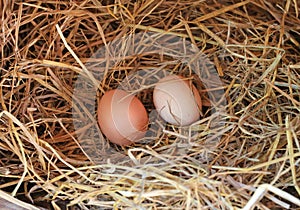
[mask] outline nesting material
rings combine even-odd
[[[287,1],[262,0],[184,1],[159,1],[147,0],[135,2],[122,0],[88,1],[18,1],[0,1],[0,56],[0,197],[13,203],[26,209],[44,208],[49,209],[178,209],[267,209],[300,208],[300,65],[299,2],[295,0]],[[148,119],[154,119],[149,131],[143,140],[131,146],[123,147],[108,142],[104,135],[99,137],[96,112],[90,112],[89,107],[98,103],[99,99],[106,91],[120,87],[129,91],[140,99],[149,113],[155,108],[152,99],[154,84],[164,75],[164,71],[190,78],[199,90],[203,107],[200,119],[185,128],[163,123],[154,113]],[[121,39],[139,33],[155,33],[157,37],[173,37],[191,45],[173,45],[179,50],[167,50],[121,55],[116,52],[129,50],[128,39]],[[211,62],[210,67],[205,68],[207,76],[212,66],[216,73],[210,77],[198,77],[189,62],[183,63],[175,59],[180,49],[186,52],[199,52]],[[90,82],[76,83],[78,77]],[[111,61],[112,66],[99,65]],[[134,45],[138,51],[145,46]],[[115,40],[123,40],[114,45],[110,44]],[[115,49],[105,54],[113,45]],[[80,93],[79,89],[91,91]],[[193,46],[188,49],[181,46]]]

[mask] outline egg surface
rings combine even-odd
[[[196,121],[200,118],[201,109],[202,105],[201,98],[197,89],[192,83],[185,78],[181,76],[177,75],[169,75],[159,80],[154,89],[153,96],[153,101],[156,109],[161,117],[166,121],[171,124],[182,126],[186,126],[191,124]]]
[[[148,116],[145,108],[141,102],[138,98],[122,90],[118,89],[114,89],[106,92],[99,101],[97,113],[98,115],[98,121],[100,128],[102,132],[110,141],[114,143],[122,146],[126,146],[131,144],[139,140],[144,137],[147,129],[148,123]]]

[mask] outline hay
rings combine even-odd
[[[299,208],[300,186],[300,142],[300,43],[298,5],[297,0],[277,1],[272,0],[238,1],[229,0],[219,1],[158,1],[148,0],[135,2],[129,1],[34,1],[21,2],[13,0],[0,2],[1,15],[0,48],[1,59],[0,74],[0,150],[1,198],[29,209],[40,207],[58,209],[185,209],[266,209]],[[143,142],[127,148],[116,147],[102,139],[100,152],[114,151],[109,158],[103,158],[97,163],[83,145],[94,145],[83,136],[96,124],[95,120],[76,131],[74,127],[74,112],[83,118],[82,110],[73,108],[75,80],[80,76],[100,84],[85,66],[99,48],[109,49],[111,41],[138,32],[151,32],[163,35],[169,35],[190,41],[213,63],[223,84],[218,87],[206,88],[199,83],[206,105],[202,119],[186,130],[170,126],[153,128],[154,135]],[[104,72],[105,77],[99,87],[92,86],[100,97],[106,90],[117,87],[131,73],[144,68],[150,74],[157,74],[163,69],[193,77],[189,69],[175,62],[172,57],[146,53],[128,57]],[[207,94],[222,89],[227,101],[226,112],[221,112],[222,128],[213,129],[208,126],[216,116],[211,112],[214,105],[207,101]],[[138,96],[146,106],[148,111],[152,109],[151,92],[152,85],[135,89]],[[210,136],[219,139],[217,147],[207,147],[202,144]],[[76,95],[78,100],[89,99],[90,95]],[[96,58],[93,63],[105,61],[108,57]],[[95,112],[88,117],[96,119]]]

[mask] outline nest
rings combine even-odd
[[[119,1],[29,1],[24,3],[13,1],[0,1],[1,14],[0,119],[0,195],[4,208],[47,209],[255,209],[295,209],[300,207],[300,142],[300,42],[298,6],[296,1],[255,0],[239,1],[232,0],[216,1]],[[109,143],[97,126],[95,105],[106,90],[121,88],[137,95],[149,113],[154,109],[152,98],[153,84],[167,73],[180,74],[192,79],[200,92],[204,103],[201,119],[190,126],[182,128],[166,124],[155,116],[148,135],[142,141],[126,148]],[[202,55],[197,65],[191,65],[190,55]],[[161,42],[169,44],[156,47]]]

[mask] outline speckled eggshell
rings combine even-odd
[[[169,123],[179,126],[186,126],[191,124],[200,119],[200,112],[202,105],[201,98],[199,93],[196,87],[190,81],[183,77],[178,75],[169,75],[159,80],[154,89],[153,96],[153,101],[157,111],[162,118]]]
[[[148,116],[145,108],[141,102],[137,97],[133,96],[122,90],[118,89],[114,89],[106,92],[99,101],[97,113],[98,115],[98,122],[101,130],[104,135],[112,142],[119,145],[124,146],[130,145],[144,137],[147,129],[148,123]]]

